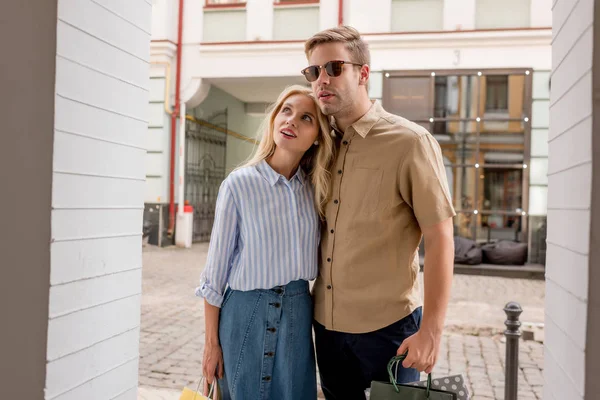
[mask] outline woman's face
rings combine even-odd
[[[273,134],[275,143],[277,147],[292,153],[296,153],[301,156],[309,149],[317,139],[319,134],[319,125],[315,103],[310,97],[302,94],[295,94],[288,97],[284,102],[274,120],[273,127]]]

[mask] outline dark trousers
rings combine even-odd
[[[388,326],[373,332],[357,334],[330,331],[314,320],[315,341],[318,367],[320,375],[322,390],[327,400],[365,400],[364,390],[370,387],[372,381],[380,381],[389,382],[389,376],[387,372],[387,365],[390,359],[396,355],[397,351],[404,339],[416,333],[421,323],[422,310],[420,306],[410,315]],[[397,373],[397,383],[407,383],[419,380],[420,374],[416,369],[406,369],[399,366]]]

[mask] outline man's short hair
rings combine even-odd
[[[348,26],[340,26],[321,31],[317,33],[305,42],[305,53],[307,58],[309,58],[313,50],[319,45],[329,43],[344,43],[350,54],[351,62],[370,65],[370,52],[367,43],[361,38],[360,34],[355,28]]]

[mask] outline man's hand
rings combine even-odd
[[[414,368],[421,372],[430,373],[435,365],[439,350],[446,312],[449,300],[453,274],[454,249],[452,217],[432,226],[422,228],[426,250],[424,270],[424,298],[423,315],[419,331],[415,334],[405,339],[396,354],[401,355],[408,351],[407,356],[401,365],[406,368]]]
[[[420,372],[431,373],[437,361],[441,338],[441,334],[435,333],[421,328],[417,333],[404,340],[398,350],[397,355],[408,353],[401,365],[405,368],[415,368]]]

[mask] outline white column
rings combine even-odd
[[[98,2],[74,0],[60,0],[57,13],[58,23],[55,93],[51,234],[49,245],[51,256],[45,399],[112,399],[133,400],[137,399],[142,264],[141,253],[147,129],[148,125],[150,40],[152,5],[146,1],[126,2]]]
[[[247,18],[246,25],[246,39],[250,41],[261,40],[272,40],[273,36],[273,0],[248,0],[246,7]]]
[[[185,184],[185,146],[186,142],[185,131],[186,122],[185,118],[186,112],[186,104],[182,100],[180,108],[178,140],[179,144],[178,161],[178,194],[177,196],[178,208],[177,212],[178,216],[183,215],[185,196],[184,192]]]
[[[597,225],[592,223],[598,210],[594,195],[598,189],[593,170],[594,147],[598,146],[594,138],[596,100],[593,96],[596,65],[592,55],[595,51],[592,35],[595,28],[595,5],[593,1],[556,0],[553,10],[553,20],[552,71],[550,129],[549,135],[548,198],[545,313],[546,317],[544,371],[544,400],[557,399],[597,399],[597,393],[585,393],[591,385],[588,381],[597,380],[597,372],[589,361],[597,357],[595,343],[597,332],[597,303],[591,301],[598,289],[593,269],[597,268]]]
[[[178,178],[177,182],[178,186],[178,191],[177,200],[178,204],[175,237],[177,246],[187,248],[191,247],[192,241],[192,231],[193,223],[190,215],[186,216],[184,212],[185,206],[185,162],[186,146],[185,130],[186,122],[185,118],[186,112],[186,103],[182,100],[180,109],[179,130],[178,141],[179,145],[178,158]]]
[[[457,30],[471,30],[475,28],[476,0],[444,0],[444,30],[448,30],[452,31]]]

